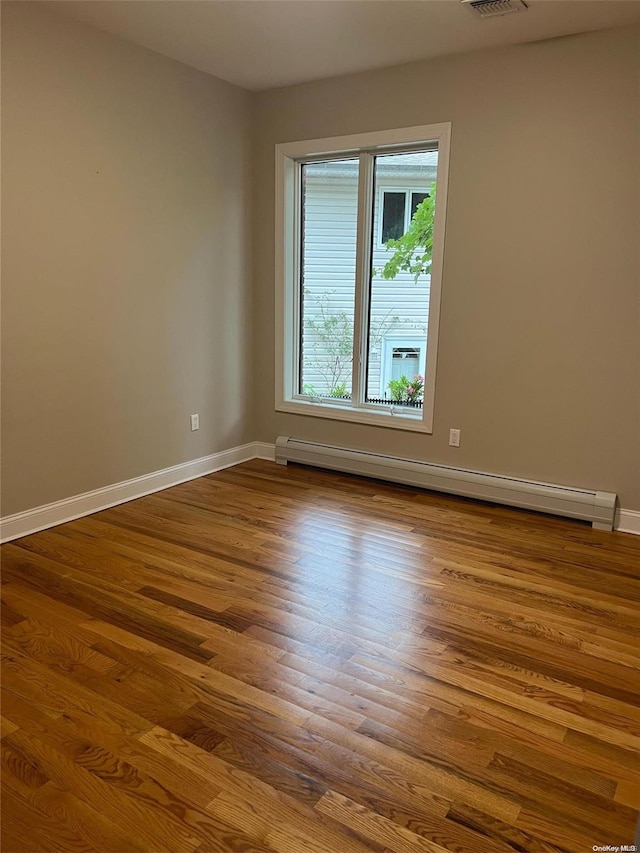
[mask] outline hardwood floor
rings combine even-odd
[[[632,844],[640,795],[638,686],[640,537],[594,531],[581,524],[298,467],[254,461],[8,544],[2,548],[3,685],[2,720],[3,853],[106,851],[337,853],[443,853],[585,852],[606,845]]]

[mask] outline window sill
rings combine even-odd
[[[277,402],[275,407],[276,411],[355,423],[422,433],[432,434],[432,424],[421,410],[419,414],[386,410],[358,409],[337,404],[330,404],[301,399]]]

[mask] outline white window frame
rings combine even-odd
[[[278,411],[420,432],[433,433],[438,338],[446,219],[451,123],[431,125],[281,144],[276,146],[276,316],[275,321],[276,343],[275,407]],[[366,376],[366,329],[372,242],[371,238],[373,205],[373,164],[375,154],[392,153],[436,144],[438,148],[437,188],[426,347],[425,391],[422,410],[365,402]],[[354,330],[354,354],[352,374],[352,401],[312,397],[297,393],[300,337],[299,330],[300,306],[300,176],[302,163],[320,159],[342,159],[355,156],[360,157],[360,174],[365,178],[359,181]]]

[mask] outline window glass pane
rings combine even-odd
[[[411,197],[410,220],[412,219],[416,212],[418,207],[430,194],[423,192],[412,192]]]
[[[419,347],[395,347],[392,349],[390,378],[394,380],[400,379],[404,375],[411,377],[420,372],[420,357],[421,351]]]
[[[355,158],[306,164],[302,165],[301,268],[301,292],[299,393],[323,397],[349,398],[351,393],[354,316],[359,160]]]
[[[366,386],[366,401],[372,403],[402,405],[408,408],[421,408],[423,400],[430,285],[430,258],[432,243],[433,213],[434,204],[431,198],[437,171],[437,150],[376,156],[374,169],[373,234],[378,233],[379,223],[375,221],[381,210],[383,218],[387,195],[410,195],[411,218],[417,215],[421,227],[413,244],[411,232],[405,233],[404,225],[399,238],[404,244],[399,250],[377,245],[376,240],[372,240],[372,263],[370,291]],[[394,193],[385,193],[385,186],[394,187]],[[407,188],[401,194],[395,189],[399,187]],[[380,203],[381,193],[385,199]]]
[[[405,223],[406,192],[393,192],[387,191],[383,193],[383,203],[382,226],[381,243],[385,243],[390,239],[398,239],[404,233]]]

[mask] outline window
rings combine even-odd
[[[419,205],[429,196],[429,192],[419,192],[407,190],[380,190],[382,210],[380,217],[381,227],[379,234],[379,245],[385,245],[390,239],[397,240],[405,234],[414,215]]]
[[[447,184],[450,124],[277,145],[277,274],[278,278],[276,404],[277,410],[428,432],[432,429]],[[389,239],[400,240],[401,248],[385,246]]]
[[[384,244],[390,239],[398,239],[407,231],[406,214],[406,201],[407,193],[402,191],[385,191],[381,193],[382,199],[381,238],[380,242]]]

